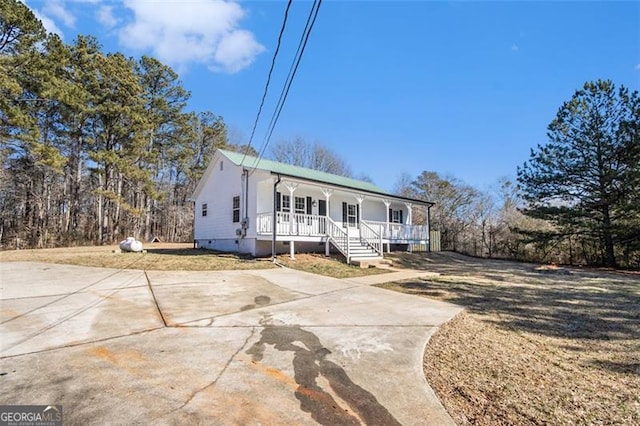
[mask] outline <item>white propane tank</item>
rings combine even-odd
[[[119,243],[119,247],[122,251],[127,252],[140,252],[144,249],[143,248],[142,242],[141,242],[137,240],[133,237],[129,237]]]

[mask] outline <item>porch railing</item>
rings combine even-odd
[[[360,221],[360,236],[362,240],[374,250],[378,253],[379,256],[383,256],[382,230],[382,226],[371,225],[364,221]],[[373,228],[374,226],[380,230],[376,232]]]
[[[327,235],[329,240],[345,257],[348,265],[350,262],[350,258],[349,239],[348,234],[343,227],[334,222],[331,218],[327,217],[326,223],[326,227]]]
[[[381,226],[383,239],[391,241],[427,241],[429,238],[427,226],[421,225],[411,225],[395,223],[389,223],[378,221],[368,221],[361,221],[372,227]]]
[[[276,234],[281,235],[320,236],[324,236],[327,234],[326,229],[326,216],[313,215],[284,212],[276,212]],[[263,213],[257,215],[257,232],[260,234],[272,234],[272,229],[273,213]]]

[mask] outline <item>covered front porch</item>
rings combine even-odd
[[[428,226],[377,221],[361,219],[358,223],[351,224],[333,220],[328,215],[307,214],[283,212],[276,212],[275,218],[276,224],[275,230],[278,237],[313,237],[313,241],[319,241],[317,237],[327,237],[329,227],[341,227],[345,233],[354,238],[359,237],[366,237],[372,239],[381,239],[384,245],[399,244],[428,244]],[[257,234],[272,237],[274,216],[272,212],[257,214]]]
[[[428,203],[418,201],[412,202],[399,197],[355,191],[349,188],[331,187],[287,178],[276,184],[268,180],[262,182],[264,189],[258,193],[262,195],[258,201],[256,219],[256,236],[258,240],[289,243],[291,257],[295,256],[295,244],[303,242],[324,243],[325,251],[328,255],[332,247],[342,253],[350,263],[352,259],[369,258],[383,259],[384,253],[399,246],[410,251],[417,245],[429,250]],[[427,225],[413,225],[413,212],[416,207],[425,207],[423,218]],[[267,185],[272,188],[271,197],[267,196]]]

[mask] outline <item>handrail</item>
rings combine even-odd
[[[389,222],[387,225],[387,222],[367,220],[366,223],[370,226],[381,225],[383,232],[383,238],[391,240],[411,240],[415,241],[424,240],[428,240],[428,227],[424,225],[412,225]]]
[[[327,216],[326,220],[327,226],[326,228],[327,232],[327,236],[329,240],[346,258],[348,265],[350,262],[350,251],[349,247],[348,234],[343,230],[341,226],[337,225],[331,218]]]
[[[285,212],[276,212],[276,229],[277,235],[317,236],[322,236],[326,235],[326,217],[324,216]],[[259,213],[257,216],[257,232],[260,234],[271,234],[273,231],[272,223],[273,219],[273,213]]]
[[[382,248],[383,250],[382,237],[382,232],[377,232],[368,224],[364,221],[360,221],[360,239],[370,246],[373,250],[377,252],[379,256],[383,257]]]

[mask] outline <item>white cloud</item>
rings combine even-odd
[[[49,0],[45,2],[41,12],[48,17],[55,18],[63,23],[67,27],[74,27],[75,23],[75,16],[71,12],[66,9],[63,1],[57,0]]]
[[[188,7],[177,2],[154,2],[143,0],[124,0],[124,6],[133,12],[133,20],[119,31],[120,44],[138,50],[151,50],[158,59],[174,66],[183,67],[193,62],[205,64],[212,70],[234,73],[250,65],[258,54],[264,51],[264,47],[258,43],[252,33],[238,27],[246,13],[239,4],[233,1],[221,0],[203,0],[188,3]]]
[[[519,46],[517,44],[513,43],[511,47],[511,51],[516,52],[520,51],[519,50]]]
[[[244,30],[235,30],[222,38],[215,53],[214,57],[217,62],[224,65],[230,73],[235,73],[250,65],[258,54],[264,51],[264,47],[257,43],[254,38],[251,32]]]
[[[112,28],[116,26],[120,21],[114,16],[112,6],[101,6],[96,13],[96,17],[101,24],[108,28]]]

